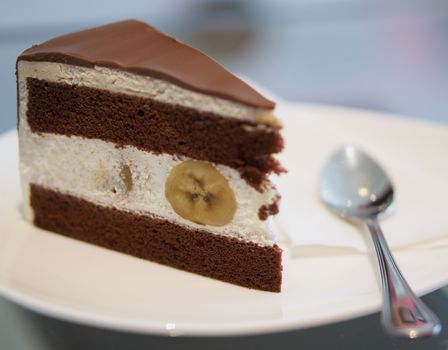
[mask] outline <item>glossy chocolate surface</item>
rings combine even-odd
[[[275,103],[265,98],[255,90],[208,56],[170,36],[164,34],[145,23],[133,20],[127,20],[57,37],[28,49],[19,56],[18,60],[59,62],[68,64],[92,67],[99,66],[114,68],[166,80],[191,90],[204,93],[259,108],[274,109]]]

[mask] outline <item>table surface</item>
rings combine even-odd
[[[356,2],[347,0],[333,1],[258,1],[211,1],[192,0],[183,2],[175,1],[169,6],[157,0],[157,12],[138,0],[126,6],[126,12],[115,5],[103,12],[104,1],[93,7],[85,0],[66,11],[52,9],[51,17],[45,10],[50,1],[43,1],[39,9],[29,6],[26,24],[13,20],[18,12],[27,10],[27,2],[5,2],[0,5],[0,98],[2,109],[0,120],[0,133],[15,127],[16,105],[14,67],[17,54],[31,45],[61,33],[125,17],[135,17],[149,22],[210,54],[226,66],[258,82],[283,98],[298,101],[341,105],[372,109],[402,114],[414,118],[448,124],[448,105],[445,100],[448,89],[448,2],[442,0],[400,1],[389,2],[385,0]],[[129,334],[88,327],[58,320],[34,313],[0,298],[0,349],[10,350],[73,349],[142,349],[150,347],[176,349],[184,348],[245,349],[249,348],[268,349],[275,347],[286,349],[377,349],[448,349],[448,288],[444,287],[423,298],[443,321],[444,329],[439,337],[417,341],[394,339],[384,335],[380,327],[378,313],[357,319],[305,330],[258,336],[215,338],[174,338]],[[33,22],[29,18],[41,18]]]

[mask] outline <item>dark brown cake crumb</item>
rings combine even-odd
[[[165,103],[145,98],[110,92],[105,90],[28,78],[28,103],[27,118],[32,132],[55,133],[69,136],[73,135],[112,142],[120,146],[131,145],[143,150],[158,153],[178,154],[200,160],[226,165],[239,171],[248,184],[261,191],[269,173],[279,173],[284,171],[273,155],[283,150],[283,141],[278,128],[270,127],[258,128],[254,122],[222,117],[212,113],[202,112],[189,108]]]
[[[271,204],[267,205],[264,205],[259,208],[258,217],[259,215],[260,220],[266,220],[269,216],[278,214],[279,210],[278,202],[279,202],[281,198],[282,197],[278,195]]]
[[[263,247],[254,243],[214,234],[200,230],[186,228],[158,218],[126,212],[111,208],[100,206],[79,198],[42,187],[31,183],[30,188],[31,203],[35,216],[34,222],[36,226],[73,238],[148,260],[250,288],[280,293],[282,276],[281,255],[282,250],[276,245]]]

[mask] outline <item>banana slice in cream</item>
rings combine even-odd
[[[188,160],[181,163],[173,168],[168,177],[165,184],[165,195],[175,212],[180,216],[188,220],[199,224],[215,226],[222,226],[231,222],[235,213],[237,208],[235,195],[227,180],[215,167],[208,163],[199,161]]]

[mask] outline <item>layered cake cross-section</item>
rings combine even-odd
[[[277,213],[279,195],[269,180],[269,174],[284,171],[274,157],[283,147],[280,126],[273,113],[274,104],[206,55],[139,21],[129,20],[61,36],[24,51],[17,59],[19,149],[25,218],[37,226],[50,231],[158,263],[251,288],[278,292],[281,288],[281,252],[269,227],[269,217]]]

